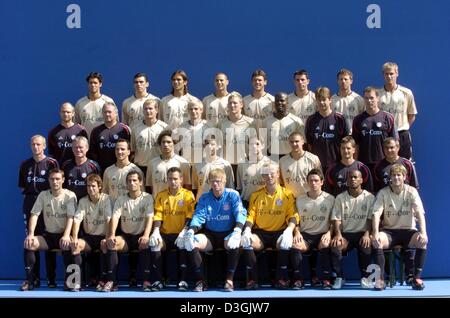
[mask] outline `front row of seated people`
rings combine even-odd
[[[155,199],[143,190],[142,175],[132,170],[126,176],[128,192],[117,199],[112,210],[109,195],[102,193],[102,179],[96,174],[87,177],[87,196],[81,199],[77,208],[75,193],[63,188],[64,172],[55,168],[49,173],[50,189],[40,193],[32,210],[28,234],[24,242],[24,258],[27,278],[20,289],[33,290],[33,268],[35,261],[35,251],[60,249],[63,255],[65,268],[70,264],[82,265],[81,252],[100,251],[103,261],[102,276],[96,290],[108,292],[117,289],[116,274],[118,262],[118,252],[138,251],[141,264],[144,291],[158,291],[164,288],[162,273],[162,251],[178,248],[179,290],[188,290],[187,276],[188,266],[192,268],[195,280],[194,291],[207,290],[202,253],[224,248],[226,255],[225,291],[234,291],[234,275],[242,252],[248,276],[245,288],[249,290],[258,288],[257,254],[268,247],[276,250],[276,287],[280,289],[303,289],[305,285],[302,268],[302,255],[312,250],[318,250],[321,284],[324,289],[340,289],[344,283],[342,264],[342,252],[357,248],[362,288],[384,289],[384,250],[400,245],[407,251],[406,269],[411,275],[412,289],[422,290],[424,286],[421,276],[426,255],[427,237],[423,205],[416,189],[404,183],[406,169],[398,163],[390,170],[391,184],[380,191],[376,198],[361,187],[363,180],[359,170],[350,170],[348,177],[348,190],[335,197],[321,190],[325,179],[320,169],[313,168],[307,175],[309,191],[295,199],[292,193],[279,184],[279,166],[271,161],[261,167],[260,172],[264,180],[264,187],[250,196],[248,211],[244,208],[239,192],[225,187],[227,178],[225,171],[221,169],[210,170],[208,178],[211,189],[201,195],[197,203],[192,192],[183,188],[183,173],[178,167],[169,168],[167,175],[168,189],[158,193]],[[46,231],[41,235],[34,235],[38,217],[42,212]],[[370,280],[368,268],[373,257],[381,275]],[[70,284],[66,282],[65,289],[76,291],[81,289],[80,283]],[[332,283],[333,270],[337,276]],[[293,274],[289,278],[289,264]]]

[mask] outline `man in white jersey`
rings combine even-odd
[[[282,156],[290,152],[289,142],[288,140],[290,135],[294,132],[304,133],[304,123],[300,118],[288,112],[288,96],[285,92],[276,93],[273,113],[264,120],[262,127],[267,129],[267,137],[264,133],[260,135],[268,140],[268,150],[273,160],[279,159]]]
[[[353,73],[349,70],[345,69],[341,69],[337,74],[337,81],[339,88],[338,92],[331,97],[331,101],[332,109],[343,114],[349,128],[349,134],[351,134],[352,123],[355,116],[360,114],[365,111],[364,99],[360,95],[353,91],[351,87],[353,82]]]
[[[203,105],[201,101],[197,99],[188,101],[188,107],[189,120],[182,123],[178,128],[173,131],[173,137],[176,143],[175,152],[180,154],[184,158],[191,164],[202,162],[202,156],[204,133],[209,127],[208,121],[202,119]]]
[[[331,224],[331,214],[334,203],[334,197],[322,190],[324,179],[323,173],[318,169],[313,169],[308,173],[307,178],[309,189],[307,193],[297,198],[296,203],[300,219],[300,225],[294,231],[294,244],[292,248],[296,253],[295,261],[292,266],[296,280],[303,281],[302,268],[302,254],[313,249],[318,250],[321,273],[322,285],[323,289],[331,289],[332,285],[330,280],[331,276],[330,260]]]
[[[243,112],[246,116],[254,119],[254,124],[257,129],[262,127],[263,123],[266,118],[272,114],[273,108],[274,96],[264,90],[267,85],[267,75],[263,70],[259,69],[253,72],[251,77],[253,90],[251,94],[244,97],[243,102],[244,107]]]
[[[204,108],[203,109],[203,116],[211,127],[217,127],[220,121],[227,117],[227,106],[229,94],[227,90],[229,83],[228,76],[224,73],[220,72],[216,73],[214,81],[215,88],[215,92],[207,96],[202,100]]]
[[[202,163],[196,163],[192,165],[192,186],[193,190],[196,190],[196,196],[197,202],[203,193],[208,191],[211,187],[208,181],[209,172],[215,169],[223,169],[227,176],[226,187],[234,189],[234,176],[232,168],[230,163],[218,155],[218,154],[221,149],[221,145],[218,144],[216,140],[213,136],[209,136],[204,142],[203,159]]]
[[[134,154],[134,162],[146,175],[147,166],[152,159],[160,155],[159,148],[157,144],[157,139],[160,133],[167,128],[167,124],[158,119],[159,103],[157,100],[149,99],[143,103],[143,108],[144,118],[142,122],[135,126],[136,127],[132,130],[131,139],[131,149]]]
[[[166,96],[161,99],[160,106],[159,118],[167,124],[169,129],[173,130],[180,126],[182,122],[186,121],[188,119],[187,106],[189,100],[197,98],[192,95],[188,93],[188,77],[186,73],[182,70],[178,70],[173,73],[171,77],[172,89],[171,94]]]
[[[50,171],[49,176],[50,189],[40,192],[32,209],[30,219],[28,225],[28,233],[24,241],[24,248],[25,270],[27,279],[21,286],[22,291],[34,290],[34,278],[33,269],[35,262],[35,251],[45,250],[60,249],[63,251],[64,263],[65,267],[69,265],[71,260],[70,251],[70,244],[71,240],[70,235],[76,208],[76,195],[71,191],[63,188],[64,178],[64,172],[56,168]],[[45,228],[44,233],[35,236],[35,230],[40,213],[43,213]]]
[[[398,74],[399,76],[398,64],[391,62],[387,62],[382,66],[382,71],[384,78],[384,87],[379,92],[380,109],[381,109],[390,113],[394,116],[395,125],[399,134],[400,148],[399,155],[409,160],[412,160],[412,142],[409,130],[415,120],[417,113],[417,109],[412,91],[404,86],[397,84]]]
[[[190,165],[188,161],[180,156],[174,153],[174,141],[172,137],[172,132],[169,130],[164,130],[159,136],[157,142],[160,148],[161,155],[151,160],[147,169],[146,182],[146,191],[155,196],[160,192],[167,189],[167,170],[171,167],[175,166],[181,169],[184,182],[183,187],[189,190],[192,188],[191,181]]]
[[[383,249],[388,249],[399,244],[404,248],[416,248],[415,257],[407,267],[414,268],[414,277],[412,281],[412,288],[416,290],[422,290],[425,286],[421,278],[422,273],[427,251],[428,238],[426,229],[425,212],[420,196],[415,188],[404,183],[407,173],[406,168],[400,164],[394,164],[390,171],[390,185],[379,191],[373,208],[372,227],[372,243],[376,256],[376,262],[380,269],[380,277],[375,281],[375,290],[381,290],[385,288],[384,275],[384,270],[385,262]],[[383,215],[383,220],[381,224],[380,220]],[[420,231],[417,228],[417,223],[419,226]]]
[[[248,208],[250,198],[251,194],[264,187],[265,183],[259,170],[264,166],[272,162],[269,157],[265,156],[263,151],[265,147],[263,140],[256,136],[250,138],[249,143],[249,157],[248,161],[239,164],[237,168],[236,181],[236,189],[240,192],[244,207]]]
[[[304,137],[301,133],[296,131],[289,136],[290,153],[282,157],[279,162],[282,182],[284,186],[292,192],[296,198],[306,193],[308,189],[307,175],[313,168],[321,169],[320,159],[316,155],[304,150],[304,146],[305,142]]]
[[[253,124],[254,120],[242,113],[243,104],[242,97],[238,92],[233,92],[229,94],[228,105],[228,115],[225,120],[221,121],[218,128],[222,131],[224,137],[224,158],[232,164],[234,174],[236,174],[237,165],[245,161],[246,157],[246,145],[249,137],[256,134]]]
[[[342,267],[342,253],[350,250],[354,248],[358,249],[358,260],[361,277],[361,288],[371,288],[368,276],[367,268],[371,262],[371,243],[370,239],[372,210],[375,198],[371,193],[366,190],[362,189],[363,180],[361,171],[355,169],[350,171],[347,178],[348,187],[347,191],[340,193],[336,198],[331,218],[333,224],[334,234],[331,243],[331,260],[337,276],[332,287],[334,289],[341,289],[345,282]]]
[[[135,171],[130,171],[127,176],[128,194],[120,196],[116,201],[114,207],[111,222],[110,232],[106,240],[108,250],[107,253],[107,264],[108,268],[107,277],[107,281],[103,287],[102,292],[114,291],[114,284],[113,280],[116,273],[118,262],[118,252],[127,252],[135,250],[139,250],[139,257],[143,274],[143,282],[149,282],[150,278],[150,260],[149,239],[152,227],[154,210],[153,205],[153,199],[151,195],[141,190],[143,185],[141,175]],[[120,219],[121,235],[116,236],[116,232]]]
[[[97,72],[92,72],[87,76],[86,80],[88,84],[88,95],[83,97],[78,100],[75,106],[75,123],[80,124],[85,127],[89,137],[90,136],[92,129],[99,125],[103,123],[102,108],[105,102],[109,102],[114,103],[113,99],[101,93],[101,89],[103,81],[103,78],[101,74]]]
[[[302,119],[305,123],[308,117],[316,112],[316,101],[315,94],[308,87],[310,81],[309,74],[305,69],[294,72],[293,77],[294,79],[295,91],[288,96],[288,111],[294,115]]]
[[[72,240],[70,244],[72,255],[72,263],[81,267],[82,261],[81,252],[90,253],[96,251],[101,251],[102,265],[102,276],[96,288],[98,292],[103,288],[105,281],[105,276],[107,271],[106,264],[106,242],[105,238],[108,234],[112,210],[112,207],[109,195],[101,192],[103,185],[101,177],[96,174],[91,174],[86,178],[88,195],[82,198],[79,202],[75,215],[72,230]],[[81,288],[76,285],[73,289],[75,292]],[[83,231],[79,231],[82,223]],[[91,268],[89,271],[97,271]]]
[[[150,99],[159,101],[160,99],[156,96],[153,95],[148,92],[149,82],[147,74],[143,73],[138,73],[134,75],[133,84],[134,82],[134,94],[123,101],[122,106],[122,123],[130,127],[133,132],[134,127],[142,122],[144,118],[143,108],[143,104],[145,101]]]
[[[102,192],[108,194],[109,194],[111,201],[113,205],[119,196],[124,195],[128,192],[126,178],[128,172],[132,170],[137,171],[141,176],[143,180],[144,176],[142,172],[134,163],[129,162],[130,149],[130,145],[128,141],[124,139],[121,139],[117,141],[115,148],[116,163],[108,167],[105,171],[103,175],[103,187]]]

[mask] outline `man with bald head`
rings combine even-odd
[[[74,158],[72,150],[72,141],[78,136],[83,136],[89,138],[86,129],[82,125],[74,123],[75,110],[72,104],[68,102],[64,102],[60,108],[60,124],[51,129],[48,135],[49,151],[49,155],[58,161],[59,165],[68,160]]]

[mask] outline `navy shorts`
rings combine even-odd
[[[321,239],[324,233],[318,234],[309,234],[305,232],[301,233],[305,242],[308,247],[309,250],[316,249],[318,249]]]
[[[211,243],[214,250],[215,249],[224,248],[224,239],[231,233],[230,231],[222,232],[214,232],[205,230],[203,233],[208,239]]]
[[[84,234],[81,238],[86,241],[87,245],[88,244],[92,251],[100,250],[101,242],[104,238],[105,240],[105,236],[101,235],[96,235]]]
[[[364,232],[347,233],[343,232],[342,235],[348,242],[347,252],[355,248],[359,250],[361,247],[359,242],[364,235]]]
[[[382,232],[383,232],[387,235],[390,247],[400,245],[404,248],[408,248],[409,243],[412,237],[416,232],[417,234],[417,230],[413,229],[398,229],[392,230],[394,229],[387,230],[389,229],[383,229]]]
[[[122,233],[121,235],[126,243],[129,252],[132,251],[139,250],[139,245],[138,241],[142,234],[135,235],[133,234]]]
[[[42,236],[45,240],[48,247],[48,250],[60,249],[60,247],[59,242],[63,235],[63,233],[53,233],[46,232],[42,233]]]
[[[262,243],[265,249],[266,248],[271,248],[275,249],[277,248],[276,244],[279,237],[282,235],[283,231],[277,231],[271,232],[260,230],[254,230],[254,234],[258,236]]]

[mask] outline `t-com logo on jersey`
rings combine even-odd
[[[361,132],[363,136],[380,136],[384,133],[383,132],[379,130],[377,130],[369,129],[371,130],[363,129]]]
[[[27,179],[28,183],[45,183],[47,179],[39,177],[36,176],[32,177],[28,176]]]
[[[323,139],[331,139],[335,138],[335,134],[332,132],[327,132],[323,131],[325,132],[315,132],[314,134],[316,139],[322,138]],[[329,128],[329,129],[333,131],[335,129],[334,125],[330,125]],[[317,126],[316,129],[316,131],[319,131],[320,129],[321,128]]]
[[[78,186],[86,186],[86,184],[85,180],[77,180],[79,179],[71,180],[69,179],[68,181],[68,185],[71,186],[71,185]]]
[[[206,219],[208,220],[206,221],[226,221],[230,220],[230,215],[224,215],[220,214],[213,216],[210,214],[208,214]]]

